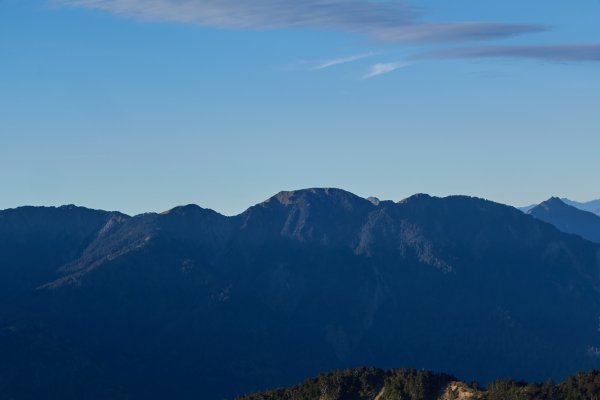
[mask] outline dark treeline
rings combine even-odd
[[[402,369],[387,371],[371,368],[360,368],[324,373],[289,389],[277,389],[237,398],[240,400],[415,400],[577,400],[600,400],[600,372],[595,370],[578,373],[557,384],[550,380],[545,383],[528,383],[511,380],[499,380],[481,388],[477,382],[466,383],[459,381],[451,375],[434,373],[426,370]]]

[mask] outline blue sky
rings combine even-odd
[[[479,0],[433,1],[305,0],[0,0],[0,206],[75,204],[134,213],[165,210],[180,204],[194,203],[233,215],[281,190],[320,186],[340,187],[361,195],[397,200],[422,191],[434,195],[467,194],[521,206],[556,195],[581,200],[600,198],[600,1],[582,0],[575,4],[550,0],[483,2]]]

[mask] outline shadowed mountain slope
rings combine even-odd
[[[31,282],[20,285],[12,302],[0,304],[0,392],[16,398],[39,398],[41,393],[66,398],[162,398],[166,397],[219,399],[262,389],[291,384],[321,371],[360,365],[377,365],[387,368],[403,365],[449,371],[464,379],[486,381],[508,376],[520,379],[560,378],[578,370],[600,366],[598,319],[600,315],[600,247],[505,205],[459,195],[445,198],[416,195],[397,203],[389,201],[373,202],[339,189],[309,189],[280,193],[232,218],[195,206],[178,207],[166,213],[127,217],[117,214],[100,214],[80,227],[64,253],[44,265],[43,275],[25,274]],[[60,216],[64,221],[43,237],[60,237],[63,227],[78,226],[79,211],[73,210]],[[36,223],[19,233],[33,252],[46,241],[36,241]],[[18,260],[20,253],[5,245],[1,258]],[[13,225],[0,223],[0,228],[9,238]],[[34,209],[28,218],[42,225]]]

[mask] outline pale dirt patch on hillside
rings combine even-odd
[[[460,382],[451,382],[446,388],[438,400],[475,400],[480,399],[479,392],[471,388],[467,387],[464,383]]]

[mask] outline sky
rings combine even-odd
[[[314,187],[340,187],[358,195],[398,201],[415,193],[472,195],[518,206],[539,202],[555,195],[585,202],[600,196],[600,0],[581,0],[575,3],[551,0],[459,1],[293,0],[0,0],[0,209],[26,205],[73,204],[134,214],[166,210],[178,205],[194,203],[232,216],[280,191]]]

